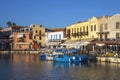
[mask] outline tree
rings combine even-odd
[[[16,26],[16,23],[9,21],[8,20],[7,25],[8,27],[15,26]]]
[[[12,26],[12,22],[8,21],[7,24],[8,27]]]
[[[4,28],[0,26],[0,29]]]
[[[16,23],[13,22],[12,25],[15,26],[16,26]]]

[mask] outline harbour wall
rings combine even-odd
[[[97,57],[97,61],[100,62],[105,62],[116,63],[120,63],[120,58],[114,57]]]

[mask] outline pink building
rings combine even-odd
[[[13,33],[13,49],[16,50],[14,49],[21,50],[26,50],[33,49],[34,44],[32,38],[32,34],[30,33],[30,29],[28,28],[21,28],[20,31],[14,32]]]
[[[13,41],[14,45],[13,49],[32,49],[32,46],[33,42],[30,38],[30,32],[21,32],[23,33],[19,32],[14,32],[13,35],[14,36],[13,39],[14,43]]]

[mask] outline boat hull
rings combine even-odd
[[[54,56],[53,61],[56,62],[71,62],[71,57],[70,56],[60,55],[58,56]]]

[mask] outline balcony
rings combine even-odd
[[[82,35],[88,35],[88,32],[82,32]]]
[[[26,42],[25,39],[26,38],[21,37],[23,38],[18,38],[17,42]]]
[[[45,36],[45,34],[35,34],[35,36]]]
[[[49,42],[60,42],[62,40],[58,39],[53,39],[49,40]]]

